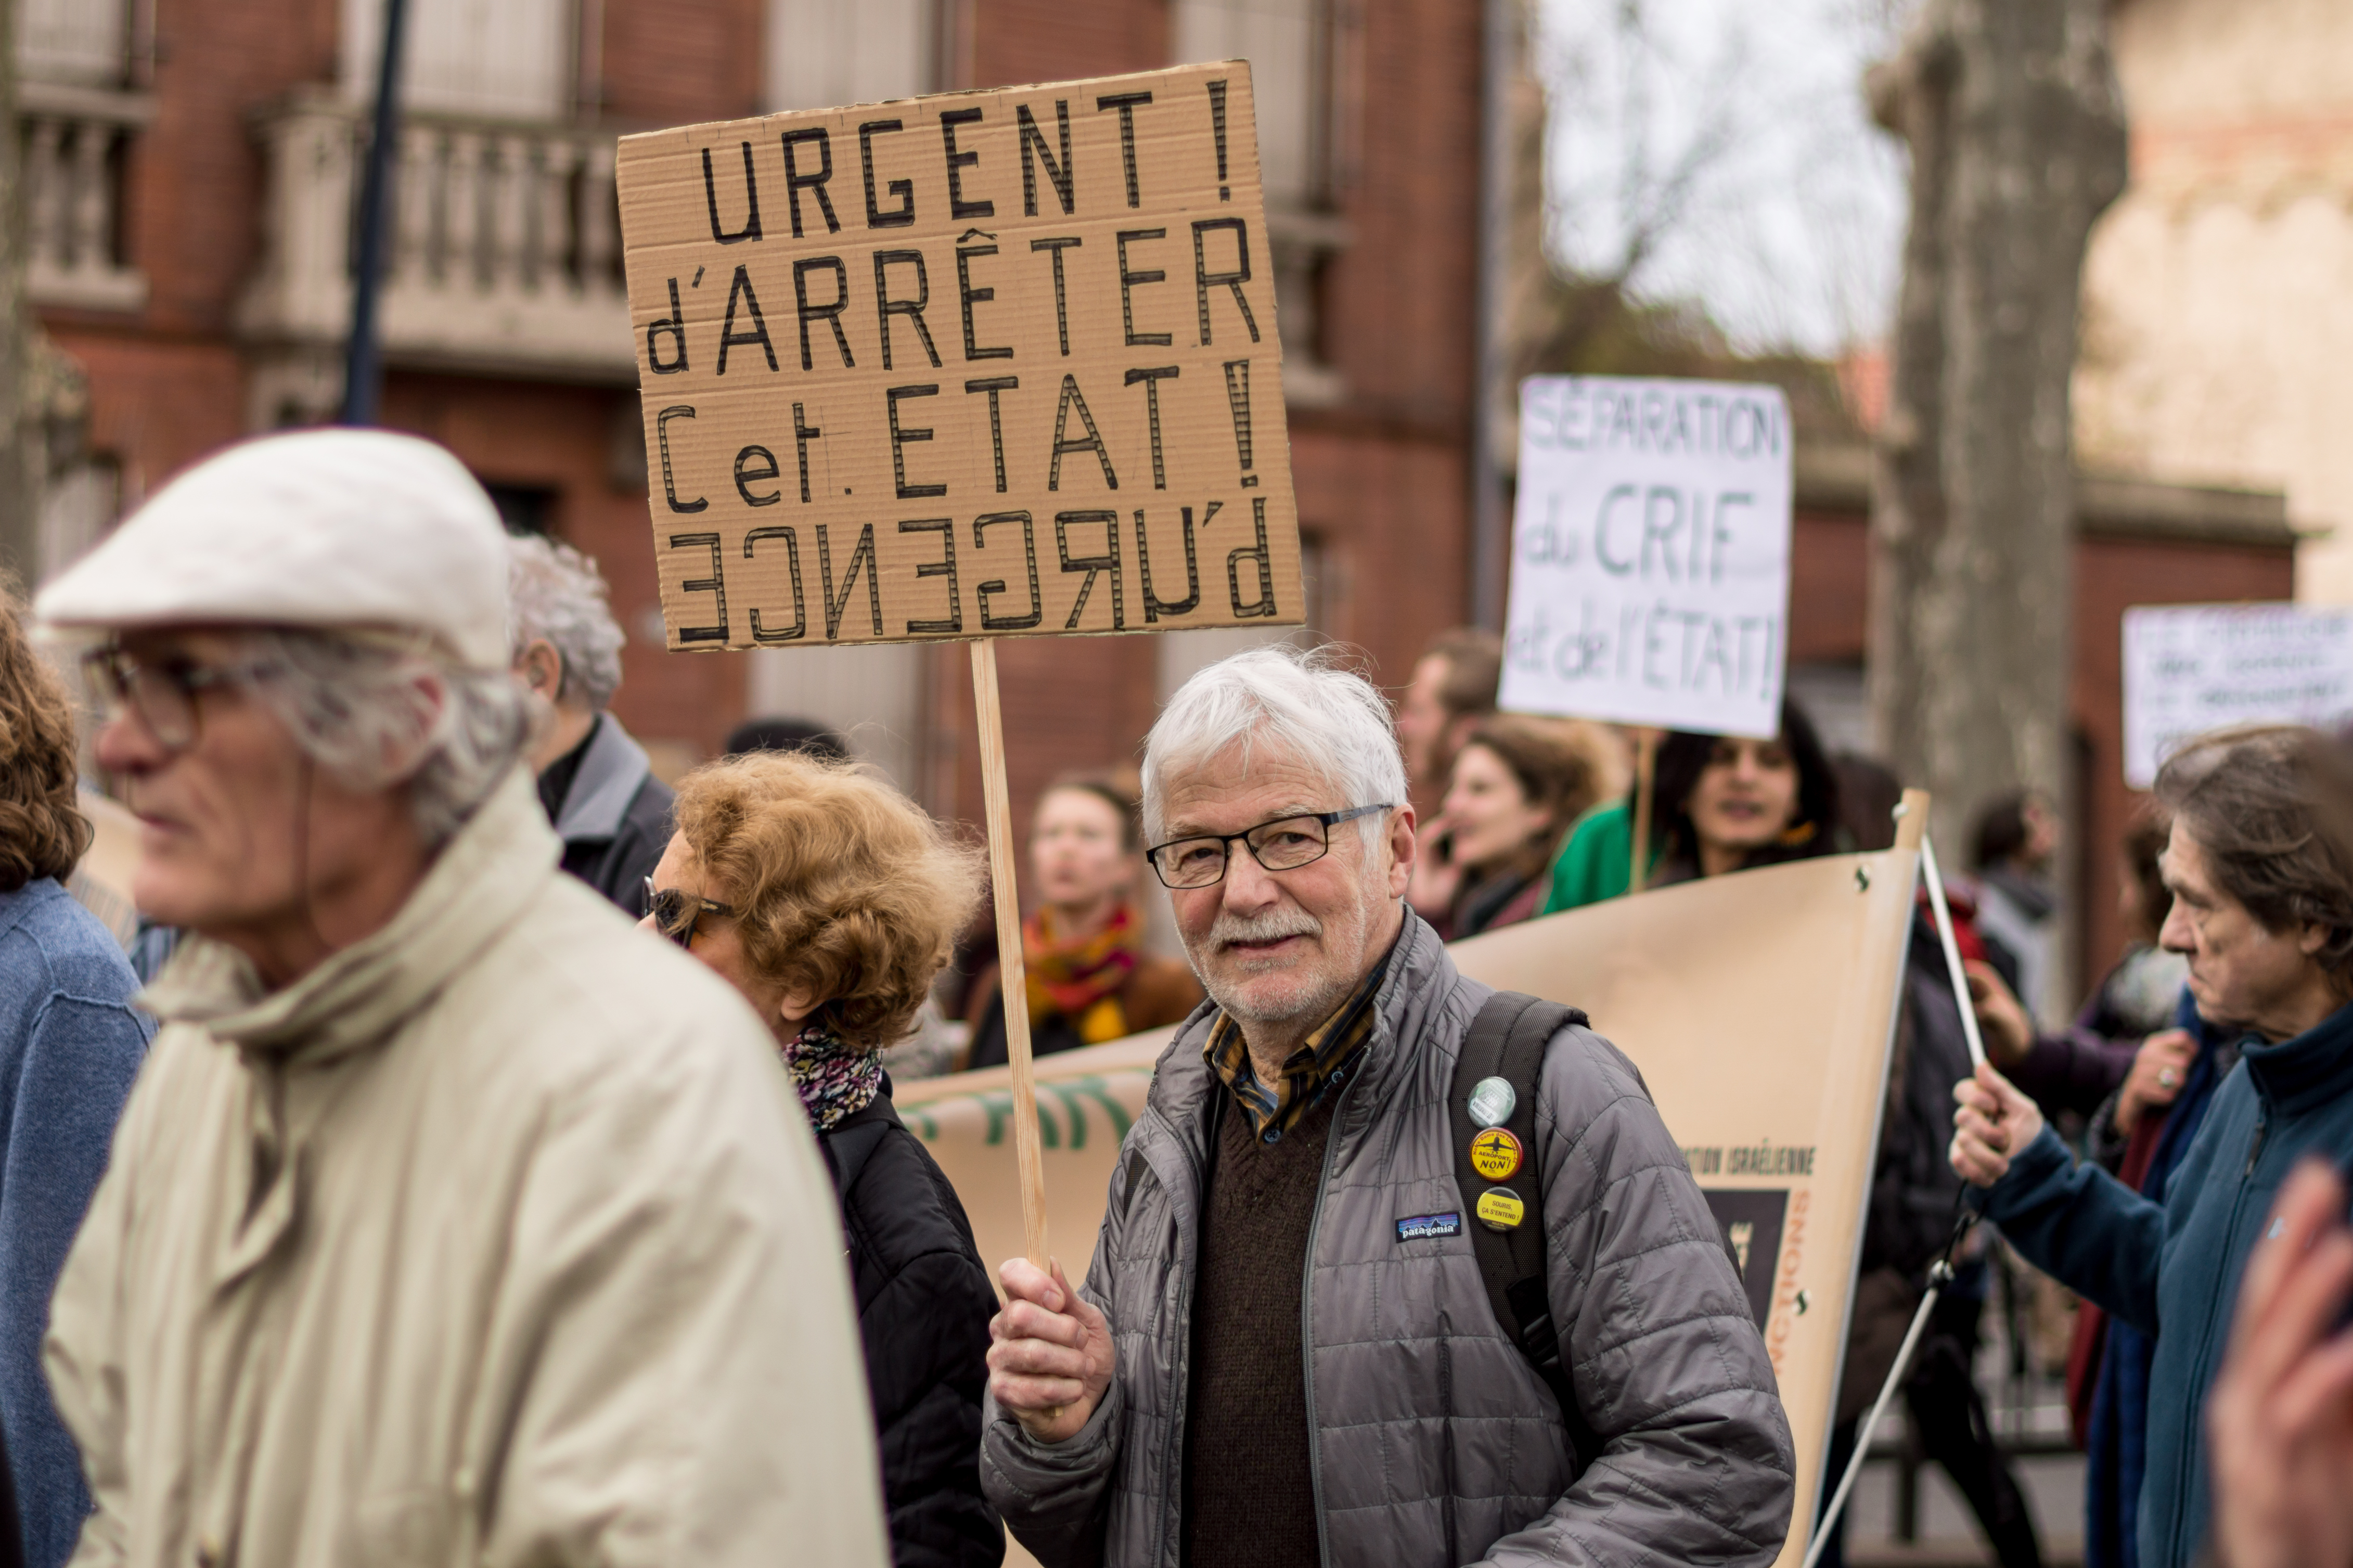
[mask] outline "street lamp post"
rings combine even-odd
[[[367,426],[377,422],[381,395],[382,363],[378,314],[385,258],[386,220],[399,128],[398,81],[407,0],[385,0],[384,27],[373,122],[359,211],[351,323],[347,350],[343,424]]]

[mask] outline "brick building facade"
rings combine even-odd
[[[617,711],[671,771],[703,757],[747,714],[796,712],[836,725],[935,811],[976,820],[980,784],[965,656],[955,645],[672,655],[662,651],[632,352],[611,199],[614,136],[629,130],[968,86],[1077,78],[1241,54],[1254,63],[1313,634],[1358,646],[1392,686],[1432,634],[1464,618],[1468,597],[1482,7],[1446,0],[409,0],[412,43],[385,322],[386,423],[442,440],[476,469],[516,524],[547,530],[599,559],[631,639]],[[80,368],[90,394],[82,449],[53,479],[43,521],[45,559],[58,565],[180,468],[247,433],[330,417],[340,402],[352,210],[383,0],[18,0],[31,289],[47,334]],[[2081,953],[2095,968],[2116,949],[2111,847],[2129,808],[2118,765],[2117,628],[2126,603],[2284,597],[2295,548],[2278,498],[2115,483],[2087,488],[2076,606]],[[1196,667],[1255,634],[1200,633],[999,645],[1016,816],[1057,773],[1131,761],[1161,698]],[[1791,679],[1835,740],[1859,746],[1868,462],[1862,450],[1800,453]]]
[[[1082,77],[1245,54],[1255,65],[1313,632],[1361,646],[1387,682],[1465,607],[1480,73],[1478,7],[1431,0],[413,0],[385,321],[385,423],[445,442],[477,471],[514,524],[544,529],[599,559],[631,639],[617,711],[670,768],[701,758],[748,713],[793,711],[837,725],[935,811],[976,819],[980,799],[966,659],[956,646],[669,655],[661,645],[630,339],[611,209],[613,137],[625,131],[934,89]],[[187,463],[249,432],[330,418],[340,402],[353,210],[383,0],[22,0],[35,298],[49,337],[83,369],[90,405],[82,462],[54,487],[43,528],[54,565]],[[1055,773],[1130,761],[1163,693],[1236,640],[1233,633],[1004,643],[999,651],[1016,814]]]

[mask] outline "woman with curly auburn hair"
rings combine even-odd
[[[673,837],[649,882],[646,924],[681,945],[736,987],[771,1030],[823,1151],[840,1199],[881,1461],[889,1528],[897,1563],[994,1565],[1003,1559],[1003,1528],[982,1496],[977,1466],[989,1324],[997,1302],[959,1200],[934,1160],[896,1116],[878,1053],[904,1037],[979,899],[982,858],[872,772],[805,753],[764,752],[725,759],[692,772],[679,785]]]
[[[69,1555],[90,1508],[76,1448],[53,1408],[39,1357],[53,1287],[107,1162],[113,1128],[146,1050],[147,1028],[127,1005],[138,984],[113,934],[61,887],[90,844],[90,827],[77,807],[76,736],[72,709],[61,683],[31,647],[15,599],[0,592],[0,1091],[14,1108],[0,1128],[0,1426],[23,1529],[26,1563],[51,1568]]]

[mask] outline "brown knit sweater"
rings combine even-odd
[[[1315,1568],[1320,1556],[1311,1466],[1303,1358],[1303,1277],[1334,1109],[1342,1095],[1336,1085],[1290,1131],[1270,1144],[1253,1137],[1249,1118],[1226,1091],[1202,1222],[1187,1405],[1184,1548],[1187,1568]]]

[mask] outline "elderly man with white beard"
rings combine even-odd
[[[1306,1568],[1310,1564],[1769,1563],[1785,1538],[1792,1500],[1792,1447],[1768,1359],[1710,1212],[1630,1064],[1575,1016],[1541,1043],[1526,1169],[1517,1180],[1544,1244],[1525,1320],[1546,1319],[1558,1358],[1540,1367],[1526,1324],[1502,1324],[1470,1228],[1476,1197],[1458,1173],[1450,1080],[1492,991],[1459,974],[1434,934],[1402,901],[1415,856],[1415,819],[1387,705],[1370,684],[1323,657],[1276,647],[1237,655],[1196,675],[1172,700],[1149,737],[1144,772],[1147,858],[1171,895],[1187,952],[1210,995],[1160,1058],[1146,1106],[1125,1141],[1086,1287],[1016,1259],[1000,1271],[1008,1301],[995,1321],[983,1485],[1019,1540],[1049,1568]]]

